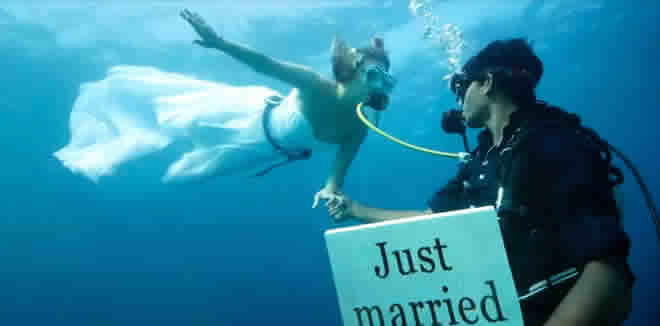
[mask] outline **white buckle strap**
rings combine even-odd
[[[538,282],[529,287],[526,294],[519,297],[520,301],[524,300],[549,288],[575,277],[579,274],[576,268],[571,268],[564,271],[549,277],[548,278]]]

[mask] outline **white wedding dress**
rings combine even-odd
[[[201,80],[175,73],[164,72],[156,68],[143,66],[116,66],[109,69],[106,79],[83,84],[70,114],[70,140],[68,144],[53,154],[68,169],[97,183],[102,177],[111,176],[122,164],[165,149],[175,142],[190,143],[189,149],[177,153],[178,157],[171,162],[165,162],[167,167],[161,174],[162,182],[178,182],[218,175],[247,175],[287,158],[274,148],[265,136],[262,119],[267,96],[280,95],[277,91],[261,86],[232,86],[227,84]],[[330,150],[337,147],[314,139],[311,126],[299,110],[297,90],[293,89],[272,112],[269,127],[274,140],[281,146],[288,149]]]

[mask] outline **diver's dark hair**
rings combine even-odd
[[[346,82],[352,80],[355,76],[360,63],[355,61],[358,59],[356,54],[361,54],[365,60],[367,58],[382,61],[385,65],[386,70],[389,70],[390,64],[388,53],[384,48],[383,41],[381,38],[373,37],[369,46],[358,48],[355,52],[351,52],[346,46],[343,41],[336,39],[333,41],[332,60],[331,58],[333,74],[336,81],[341,82]]]
[[[532,104],[536,101],[535,89],[543,74],[543,65],[540,59],[534,52],[526,39],[514,38],[515,39],[493,41],[473,57],[469,59],[463,68],[463,72],[474,79],[482,81],[486,79],[488,72],[493,74],[494,87],[512,98],[515,103],[523,107]]]

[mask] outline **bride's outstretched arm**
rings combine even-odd
[[[255,70],[255,71],[282,81],[300,89],[302,92],[327,89],[335,83],[327,79],[305,66],[275,59],[265,55],[247,47],[234,42],[231,42],[217,35],[213,28],[208,25],[199,14],[184,10],[180,14],[194,28],[201,39],[194,42],[202,47],[217,49],[225,53]]]

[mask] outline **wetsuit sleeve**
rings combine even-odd
[[[454,177],[444,186],[437,191],[427,202],[428,206],[433,213],[445,212],[463,208],[464,198],[462,173],[464,168],[464,166],[459,169],[458,174]]]
[[[628,255],[630,245],[628,237],[620,224],[612,191],[607,182],[607,167],[600,157],[600,152],[590,148],[584,138],[576,135],[574,131],[546,130],[532,133],[513,155],[510,177],[513,191],[530,203],[530,213],[544,218],[535,217],[546,230],[552,230],[556,253],[564,259],[581,267],[588,262],[614,256],[624,257]]]

